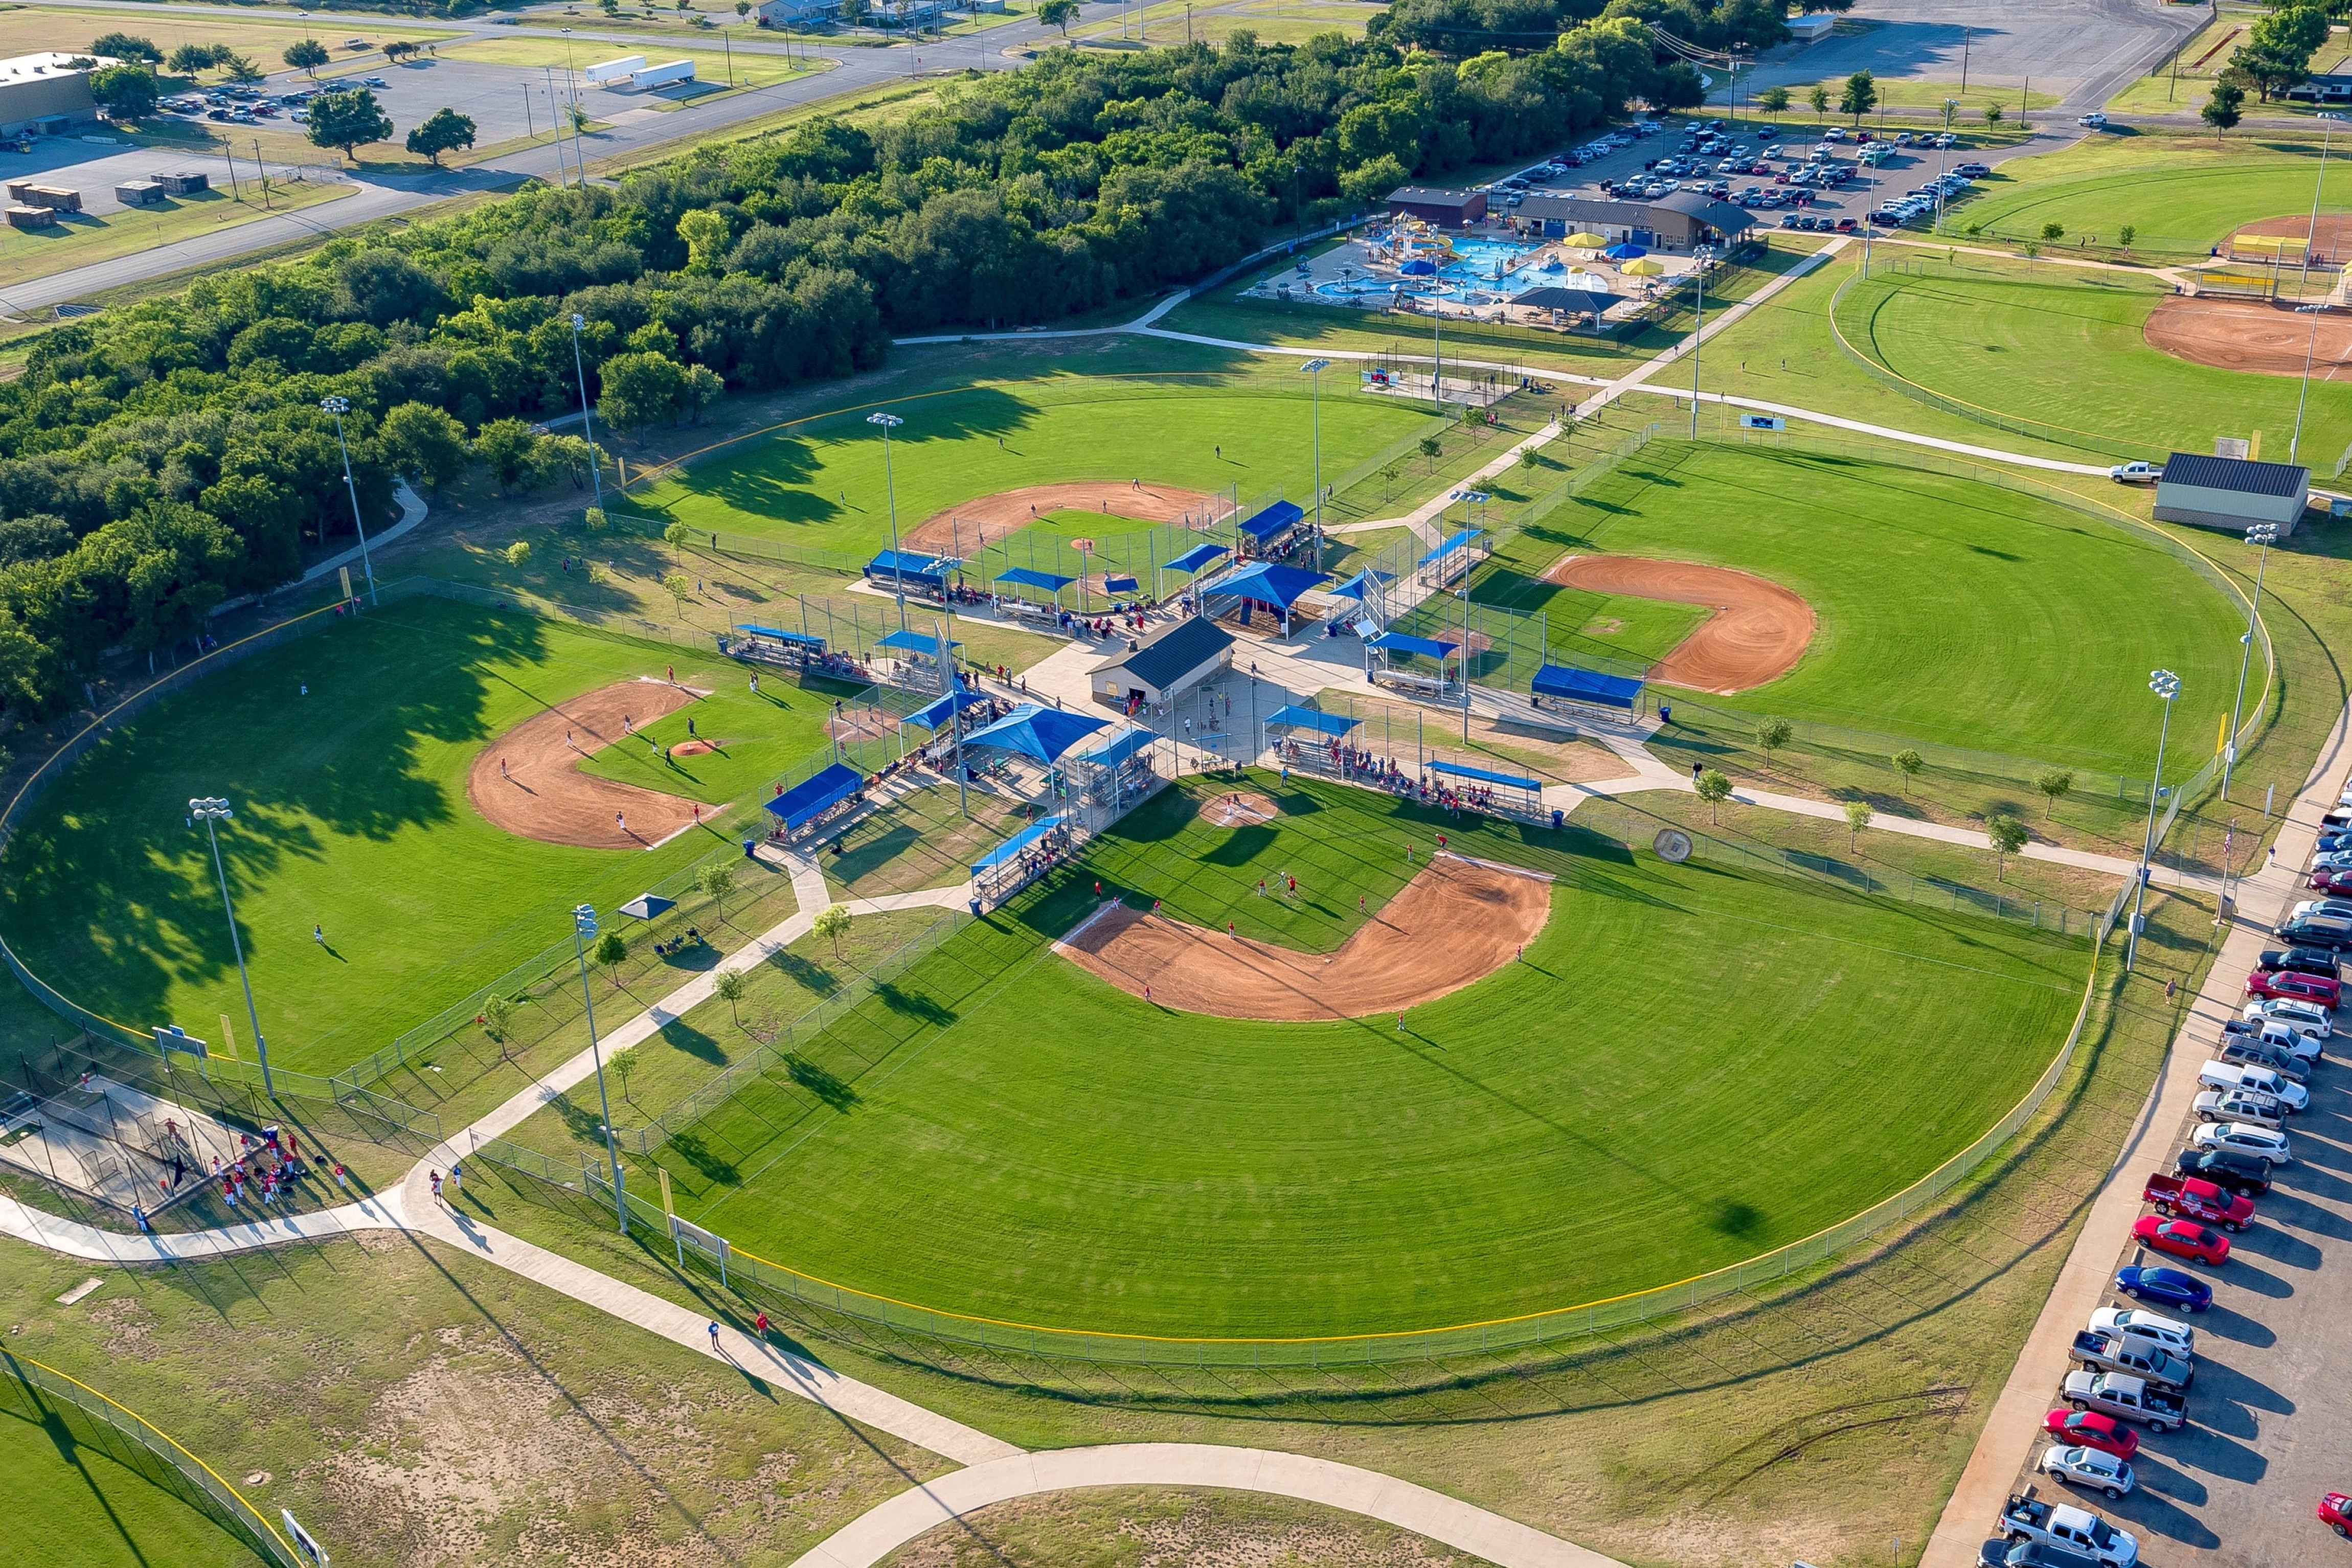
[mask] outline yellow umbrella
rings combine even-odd
[[[1573,247],[1594,249],[1603,248],[1610,243],[1605,237],[1588,232],[1570,235],[1563,243]]]
[[[1646,277],[1663,275],[1666,270],[1662,263],[1648,257],[1640,257],[1622,263],[1619,269],[1622,275]]]

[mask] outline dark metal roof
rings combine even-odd
[[[1106,661],[1095,667],[1097,671],[1125,669],[1138,684],[1162,689],[1234,645],[1234,637],[1212,621],[1191,616],[1160,632],[1133,653]]]
[[[1598,313],[1604,312],[1618,303],[1621,297],[1610,291],[1546,286],[1533,289],[1511,298],[1508,302],[1515,306]]]
[[[1432,187],[1406,186],[1391,192],[1386,199],[1391,203],[1402,203],[1422,205],[1452,206],[1463,209],[1475,204],[1483,204],[1486,199],[1486,193]]]
[[[2173,452],[2166,460],[2161,482],[2254,496],[2282,497],[2307,495],[2310,473],[2306,466]]]

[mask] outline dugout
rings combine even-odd
[[[866,781],[856,768],[836,761],[764,804],[772,818],[771,839],[786,844],[850,814],[863,799]]]
[[[1001,903],[1065,860],[1069,852],[1071,836],[1065,818],[1055,814],[1031,824],[971,865],[975,900],[992,904]]]
[[[874,585],[945,603],[950,574],[959,563],[950,558],[886,549],[867,563],[863,574]]]
[[[951,640],[942,644],[940,639],[929,634],[904,630],[888,633],[877,643],[877,649],[895,654],[902,667],[898,684],[912,687],[919,677],[922,689],[938,691],[945,689],[944,668],[961,643]]]
[[[1460,644],[1389,631],[1365,640],[1366,675],[1374,685],[1399,690],[1419,697],[1449,697],[1460,694],[1458,681],[1446,677],[1445,664],[1455,653]],[[1433,672],[1399,660],[1429,660],[1436,666]]]
[[[1259,555],[1269,554],[1287,540],[1305,518],[1304,511],[1298,505],[1284,500],[1276,502],[1237,524],[1238,538],[1248,541],[1249,548]]]
[[[1535,820],[1543,819],[1540,779],[1506,773],[1465,764],[1432,760],[1423,765],[1427,773],[1455,781],[1452,786],[1440,786],[1451,799],[1444,803]]]
[[[1057,594],[1077,579],[1027,567],[1015,567],[1001,573],[992,581],[1000,588],[996,597],[998,609],[1034,618],[1057,621],[1060,610]],[[1023,588],[1039,590],[1048,597],[1044,601],[1031,601],[1016,591]],[[1009,594],[1001,590],[1004,584],[1013,584],[1015,591]]]
[[[1531,684],[1531,705],[1540,711],[1554,711],[1546,706],[1548,700],[1557,708],[1591,708],[1606,714],[1631,716],[1640,700],[1643,683],[1636,678],[1608,675],[1568,666],[1547,664],[1539,668]]]
[[[1153,731],[1130,725],[1110,734],[1084,751],[1073,754],[1068,760],[1088,769],[1082,797],[1090,803],[1119,810],[1156,788],[1160,780],[1151,764],[1151,747],[1159,738]]]
[[[823,637],[751,623],[737,623],[718,642],[721,653],[740,660],[754,660],[795,668],[822,664],[825,657],[825,642]]]
[[[1461,529],[1425,553],[1416,564],[1416,579],[1431,589],[1444,589],[1466,577],[1475,565],[1491,555],[1491,545],[1487,543],[1486,530],[1475,528]]]

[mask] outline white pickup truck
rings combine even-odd
[[[2120,483],[2152,484],[2161,479],[2163,473],[2162,465],[2142,461],[2135,461],[2110,467],[2109,474],[2111,480]]]
[[[2142,1422],[2156,1433],[2173,1430],[2186,1424],[2186,1400],[2181,1396],[2152,1387],[2141,1377],[2118,1374],[2075,1371],[2065,1375],[2061,1396],[2075,1410],[2095,1410],[2116,1416]]]
[[[2031,1542],[2050,1544],[2091,1557],[2105,1568],[2134,1568],[2137,1561],[2137,1539],[2082,1508],[2039,1500],[2030,1489],[2025,1494],[2011,1496],[1996,1526],[2011,1542]]]

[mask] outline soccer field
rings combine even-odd
[[[2001,486],[1910,467],[1769,447],[1658,440],[1551,515],[1544,525],[1557,551],[1646,556],[1740,568],[1795,591],[1819,619],[1808,653],[1787,676],[1737,695],[1703,697],[1706,703],[2144,777],[2153,762],[2161,707],[2145,690],[2147,671],[2168,666],[2184,681],[2173,737],[2212,735],[2233,694],[2244,612],[2157,542],[2124,525]],[[1673,637],[1681,622],[1643,617],[1643,604],[1535,582],[1531,561],[1498,584],[1494,601],[1548,613],[1556,653],[1570,661],[1592,651],[1654,657],[1666,647],[1575,636],[1570,630],[1622,614],[1626,629]],[[2203,760],[2193,747],[2177,747],[2168,770],[2183,775]]]
[[[1260,777],[1284,812],[1271,824],[1226,831],[1197,817],[1198,798],[1234,786],[1197,780],[1148,802],[1072,867],[973,925],[662,1151],[683,1211],[747,1250],[836,1282],[929,1306],[1050,1327],[1183,1336],[1295,1336],[1403,1330],[1546,1310],[1670,1281],[1807,1235],[1904,1186],[1999,1120],[2055,1052],[2081,998],[2086,948],[2047,934],[1697,863],[1675,867],[1591,833],[1476,825],[1345,788]],[[1049,943],[1097,908],[1091,886],[1198,925],[1311,952],[1328,952],[1404,884],[1407,839],[1425,856],[1440,831],[1463,852],[1554,873],[1550,919],[1521,961],[1404,1015],[1327,1023],[1247,1023],[1164,1009],[1081,971]]]
[[[769,434],[748,437],[628,494],[627,507],[689,523],[857,555],[888,546],[891,486],[902,532],[961,502],[1033,485],[1075,480],[1143,481],[1215,493],[1238,486],[1243,505],[1279,490],[1299,500],[1312,497],[1316,416],[1307,378],[1292,368],[1285,373],[1183,372],[991,382],[894,401],[886,407],[905,422],[891,429],[889,471],[886,476],[882,431],[866,422],[873,404],[799,421]],[[1351,371],[1327,373],[1320,405],[1322,473],[1333,484],[1356,463],[1432,424],[1428,411],[1401,400],[1358,394]]]
[[[250,1057],[245,1010],[205,836],[184,821],[190,797],[226,795],[237,813],[220,831],[257,1000],[275,1065],[330,1074],[568,934],[572,904],[610,908],[726,842],[706,825],[647,851],[596,850],[520,837],[488,823],[467,801],[467,771],[488,742],[548,706],[615,682],[676,670],[713,695],[649,727],[652,740],[682,739],[688,712],[723,750],[663,767],[620,745],[591,759],[589,769],[716,804],[742,797],[822,747],[833,694],[770,678],[755,700],[732,662],[586,632],[555,622],[416,597],[263,652],[167,699],[81,758],[68,777],[30,807],[8,847],[0,893],[0,930],[34,972],[72,999],[134,1030],[170,1021],[209,1040],[226,1013]]]

